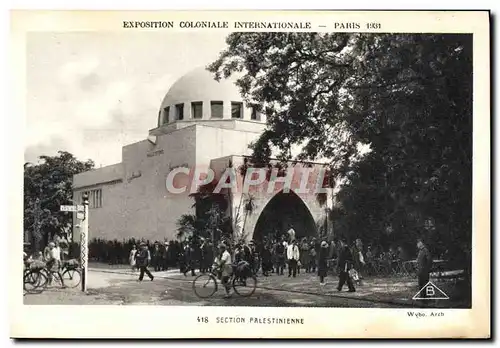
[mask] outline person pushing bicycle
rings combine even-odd
[[[231,296],[230,292],[231,286],[229,280],[233,272],[233,267],[230,253],[228,252],[227,247],[224,243],[219,244],[220,257],[216,257],[214,261],[216,268],[220,269],[221,275],[221,281],[224,286],[226,293],[225,298],[229,298]]]
[[[48,276],[49,286],[52,282],[54,273],[58,277],[60,281],[62,286],[65,287],[64,281],[60,271],[61,267],[61,250],[57,242],[50,242],[48,245],[48,249],[45,256],[46,258],[47,269],[49,270]]]

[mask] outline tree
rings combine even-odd
[[[195,209],[195,214],[185,214],[180,217],[177,222],[178,229],[177,238],[182,239],[191,238],[197,240],[201,237],[210,239],[215,243],[223,237],[231,237],[233,233],[234,224],[231,216],[226,216],[225,212],[227,211],[229,203],[229,194],[225,188],[219,193],[213,192],[218,182],[215,178],[212,182],[200,186],[196,192],[190,195],[194,202],[192,207]]]
[[[196,233],[201,230],[200,221],[195,214],[184,214],[180,216],[177,222],[177,238],[182,240],[190,237]]]
[[[365,240],[414,243],[415,236],[426,235],[434,248],[440,244],[453,245],[459,241],[471,245],[472,195],[472,35],[328,33],[233,33],[226,38],[227,47],[208,68],[219,79],[238,74],[237,83],[247,103],[264,113],[267,118],[267,128],[253,146],[253,163],[266,163],[274,154],[283,161],[290,160],[292,147],[301,147],[297,160],[329,158],[331,171],[338,183],[337,207],[331,213],[337,233],[354,238],[362,236]]]
[[[94,167],[94,162],[90,160],[84,162],[77,160],[70,152],[59,151],[57,156],[40,156],[40,164],[25,163],[24,168],[24,225],[25,235],[30,236],[30,241],[35,251],[40,250],[54,235],[66,232],[72,226],[72,215],[67,213],[60,213],[60,205],[71,204],[73,193],[72,187],[73,179],[73,175],[90,170]]]

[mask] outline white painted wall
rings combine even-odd
[[[175,195],[167,192],[165,182],[171,167],[182,165],[194,166],[195,162],[196,144],[195,139],[196,131],[195,127],[189,127],[159,138],[156,146],[146,140],[123,147],[123,183],[112,185],[102,185],[103,204],[102,208],[91,209],[89,223],[90,238],[99,237],[107,239],[120,239],[134,237],[142,237],[152,240],[174,239],[176,232],[176,224],[178,217],[182,214],[192,212],[192,199],[186,194]],[[156,156],[148,157],[147,153],[152,153],[163,149],[164,153]],[[75,176],[75,182],[81,182],[80,177],[86,173]],[[75,189],[75,197],[79,196],[81,190]],[[99,175],[99,169],[92,175]]]
[[[158,137],[156,146],[147,140],[123,147],[122,153],[123,163],[76,175],[74,179],[75,198],[79,199],[80,193],[92,184],[91,189],[102,189],[103,204],[101,208],[90,209],[89,229],[91,238],[116,239],[120,240],[132,237],[143,237],[150,240],[174,239],[177,231],[177,220],[182,214],[193,213],[193,199],[188,196],[188,191],[184,194],[173,194],[168,192],[165,186],[165,180],[173,166],[187,166],[191,168],[198,166],[218,168],[222,171],[232,154],[249,154],[248,144],[258,137],[258,133],[251,133],[234,130],[197,125],[193,125]],[[110,178],[121,179],[122,183],[105,184]],[[77,241],[79,237],[78,230],[74,230],[74,235]],[[149,158],[147,154],[158,154]],[[163,154],[158,153],[163,149]]]
[[[250,155],[251,151],[248,147],[250,143],[258,138],[259,133],[253,133],[236,130],[210,127],[200,125],[196,127],[197,131],[196,142],[196,155],[197,163],[201,164],[210,163],[211,160],[222,157],[233,155]]]

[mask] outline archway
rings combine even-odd
[[[279,237],[283,234],[287,232],[291,226],[295,231],[297,239],[307,236],[317,236],[317,226],[308,208],[300,197],[292,191],[288,193],[280,191],[266,205],[260,215],[255,226],[253,235],[253,239],[257,241],[262,241],[263,237],[267,236],[271,238]]]

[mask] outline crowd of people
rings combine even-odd
[[[150,266],[156,271],[166,270],[172,267],[178,267],[182,274],[196,276],[198,271],[202,273],[211,271],[215,259],[221,259],[223,251],[231,256],[231,262],[236,265],[242,261],[247,262],[253,274],[267,277],[272,275],[279,276],[297,277],[301,272],[310,273],[317,273],[321,285],[325,285],[325,279],[328,274],[339,274],[338,290],[341,290],[346,283],[350,292],[355,291],[355,284],[362,284],[363,276],[368,275],[395,274],[390,271],[409,259],[408,253],[400,246],[395,248],[391,247],[385,251],[379,246],[370,246],[364,247],[361,239],[356,239],[350,246],[345,239],[330,241],[313,237],[296,238],[292,227],[288,232],[273,238],[266,237],[260,242],[255,240],[234,242],[226,238],[215,245],[211,240],[200,238],[190,238],[183,242],[175,241],[156,242],[152,243],[144,242],[138,242],[139,248],[130,240],[131,247],[128,252],[128,261],[132,269],[141,271],[139,281],[146,274],[153,279],[146,267]],[[117,243],[107,242],[114,254],[110,253],[108,248],[108,259],[110,263],[120,261],[124,259],[124,252],[118,252]],[[421,262],[416,265],[419,269],[429,268],[429,273],[432,265],[432,260],[429,267],[425,266]],[[220,245],[224,246],[222,251]]]
[[[211,272],[214,264],[220,264],[220,260],[236,265],[244,261],[254,275],[297,277],[301,272],[317,274],[321,285],[325,285],[325,278],[330,274],[336,274],[340,277],[337,288],[340,292],[346,283],[350,292],[355,292],[355,284],[362,284],[363,276],[370,275],[393,274],[398,265],[410,259],[409,254],[401,246],[384,249],[380,246],[364,246],[361,239],[357,239],[350,245],[343,239],[331,240],[308,237],[296,238],[294,229],[290,228],[287,232],[273,237],[266,236],[260,241],[232,241],[226,238],[216,243],[208,239],[192,237],[182,242],[176,240],[172,241],[154,242],[132,239],[123,242],[94,239],[89,244],[89,260],[117,264],[129,264],[132,270],[140,272],[139,281],[146,275],[153,281],[154,277],[147,268],[151,266],[154,271],[164,271],[170,268],[178,268],[182,274],[196,276],[197,272]],[[25,261],[44,261],[53,271],[60,269],[62,261],[68,259],[74,252],[72,244],[61,238],[56,238],[47,245],[44,251],[28,257],[25,252]],[[417,243],[416,274],[420,285],[428,281],[433,262],[430,251],[420,239]]]
[[[117,241],[119,240],[107,240],[96,238],[89,241],[89,261],[107,263],[110,265],[130,264],[130,257],[132,249],[137,249],[141,244],[145,244],[150,252],[152,257],[150,265],[157,271],[162,271],[178,265],[179,257],[183,250],[184,244],[176,240],[170,241],[166,240],[162,242],[131,238],[127,240]]]

